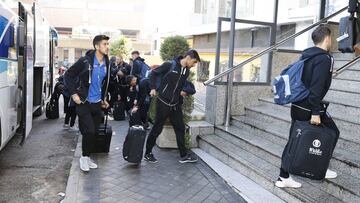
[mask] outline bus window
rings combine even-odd
[[[1,32],[0,39],[0,57],[17,60],[16,54],[16,50],[15,41],[16,40],[15,31],[16,30],[14,24],[12,23],[9,24],[7,19],[5,17],[1,16],[0,17],[0,34]]]

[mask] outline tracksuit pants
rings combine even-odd
[[[187,150],[185,146],[185,125],[183,119],[183,115],[181,105],[177,105],[173,107],[168,106],[158,99],[157,98],[156,105],[156,114],[154,126],[152,128],[149,134],[146,145],[146,154],[151,153],[154,146],[157,138],[161,133],[163,129],[163,127],[167,118],[169,118],[174,130],[176,135],[176,139],[180,154],[181,157],[185,157],[187,154]]]
[[[95,138],[96,132],[100,125],[102,117],[103,117],[103,113],[101,109],[101,102],[96,103],[92,103],[86,102],[86,103],[78,105],[76,105],[76,112],[79,118],[79,128],[82,135],[82,155],[85,156],[89,156],[94,149],[95,145]]]

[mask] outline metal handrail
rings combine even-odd
[[[274,50],[283,44],[289,41],[306,32],[317,26],[326,22],[330,19],[346,10],[347,10],[348,6],[347,6],[343,8],[325,18],[296,33],[282,40],[276,44],[271,46],[268,48],[253,56],[237,65],[232,67],[232,68],[225,71],[204,82],[205,86],[232,72],[233,72],[237,69],[254,60]]]
[[[344,65],[333,72],[332,77],[336,77],[346,70],[350,67],[352,66],[360,60],[360,56],[357,56],[357,57],[353,59]]]

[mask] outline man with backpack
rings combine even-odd
[[[152,148],[154,147],[156,140],[162,131],[165,121],[169,117],[175,131],[177,143],[180,153],[180,163],[192,163],[197,161],[197,158],[187,152],[185,145],[185,126],[183,118],[182,107],[180,103],[180,97],[187,96],[187,93],[183,91],[184,84],[190,73],[190,68],[194,67],[197,62],[200,62],[200,58],[196,50],[189,50],[185,56],[180,56],[176,58],[171,62],[166,62],[152,71],[150,78],[150,86],[151,90],[150,94],[153,98],[157,94],[156,89],[157,77],[161,78],[160,86],[158,89],[158,95],[156,105],[156,113],[155,122],[149,134],[146,145],[146,152],[144,158],[147,161],[151,163],[156,163],[157,161],[152,152]]]
[[[108,55],[109,49],[109,37],[105,35],[96,35],[93,40],[93,45],[95,49],[87,52],[86,56],[82,57],[66,71],[65,76],[66,84],[72,99],[76,104],[76,112],[79,118],[79,125],[80,131],[83,137],[82,140],[82,155],[80,159],[80,169],[85,172],[98,167],[90,158],[90,154],[93,152],[95,145],[95,136],[98,128],[99,128],[103,114],[102,108],[107,109],[109,105],[106,100],[111,72]]]
[[[301,80],[308,91],[308,95],[303,99],[292,103],[291,108],[291,112],[292,124],[290,130],[290,135],[293,130],[295,121],[310,121],[311,124],[316,125],[322,124],[336,132],[336,142],[340,133],[336,125],[330,116],[326,111],[328,103],[324,102],[323,100],[330,87],[332,78],[333,64],[333,58],[329,53],[332,41],[331,36],[331,31],[328,27],[321,25],[312,32],[312,39],[315,45],[316,46],[304,50],[300,60],[305,60]],[[283,188],[287,187],[292,188],[297,188],[301,187],[301,183],[297,182],[291,178],[289,172],[284,169],[284,160],[285,154],[290,146],[289,141],[284,150],[282,157],[282,164],[280,170],[280,174],[278,180],[274,183],[278,187]],[[337,173],[328,169],[324,178],[337,178]],[[334,149],[336,145],[335,141],[333,148]]]
[[[130,75],[137,77],[139,83],[141,80],[142,79],[148,77],[148,74],[150,70],[150,67],[145,63],[145,59],[141,58],[140,55],[139,51],[133,51],[131,54],[133,60],[132,65],[132,67]]]

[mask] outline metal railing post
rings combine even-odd
[[[279,0],[275,0],[274,3],[274,8],[273,25],[271,26],[270,41],[270,46],[272,46],[276,44],[277,25],[278,11]],[[274,52],[269,52],[268,65],[266,80],[266,82],[270,82],[271,81],[272,71],[273,53]]]
[[[221,50],[220,52],[221,46],[221,42],[222,26],[222,18],[219,17],[218,20],[217,29],[216,46],[216,50],[215,67],[215,75],[216,75],[220,72],[219,68],[220,68],[219,66],[220,62],[220,58]]]
[[[233,67],[234,51],[235,31],[236,8],[236,4],[237,0],[232,0],[231,17],[230,33],[229,56],[228,69],[230,69]],[[225,121],[225,127],[227,127],[230,125],[231,109],[232,102],[233,82],[234,72],[230,72],[228,75],[227,88],[227,96]]]
[[[293,39],[302,34],[325,22],[335,16],[347,10],[348,6],[345,7],[330,15],[317,22],[302,30],[282,40],[274,45],[267,48],[263,50],[257,54],[243,61],[230,69],[228,69],[218,74],[211,79],[208,80],[204,82],[204,85],[207,85],[232,72],[250,62],[274,50],[287,42],[292,39]],[[274,23],[269,23],[272,24]]]

